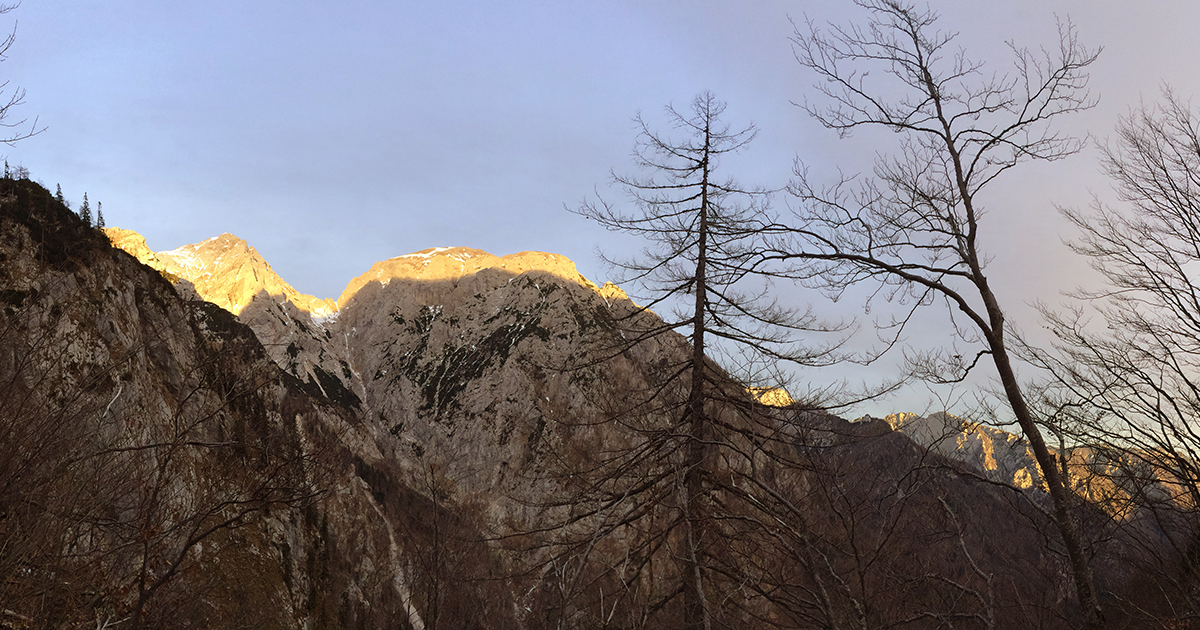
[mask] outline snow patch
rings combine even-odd
[[[205,268],[205,262],[196,254],[196,250],[191,248],[193,246],[184,246],[173,250],[164,252],[159,256],[165,256],[170,258],[180,266],[189,269],[195,269],[200,270]]]
[[[447,247],[434,247],[434,248],[421,252],[408,254],[396,257],[397,258],[428,258],[449,250],[453,248]]]
[[[337,321],[340,311],[334,311],[323,315],[316,315],[312,316],[312,322],[323,329],[324,329],[327,324],[331,324]]]

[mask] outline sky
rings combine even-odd
[[[666,104],[685,106],[699,91],[710,90],[727,103],[726,122],[758,126],[758,139],[727,166],[744,185],[786,187],[796,157],[824,173],[868,171],[874,155],[894,149],[894,138],[866,135],[842,142],[797,109],[815,80],[795,62],[789,39],[796,24],[861,21],[865,15],[848,0],[647,0],[483,2],[215,0],[200,4],[151,0],[28,0],[0,19],[17,37],[0,67],[7,95],[24,89],[24,104],[7,112],[7,123],[36,119],[42,133],[4,149],[7,160],[78,205],[85,193],[103,208],[108,225],[137,230],[157,252],[228,232],[248,240],[293,287],[319,297],[333,297],[376,261],[435,246],[468,246],[502,255],[531,249],[566,255],[597,284],[611,276],[594,251],[630,252],[639,245],[567,211],[598,193],[621,200],[609,173],[635,173],[631,157],[638,111],[654,124]],[[1165,83],[1186,99],[1200,93],[1200,41],[1194,37],[1200,2],[1144,0],[1135,12],[1117,0],[1014,0],[971,2],[931,2],[942,17],[939,27],[959,33],[958,44],[998,74],[1012,70],[1007,41],[1032,48],[1057,46],[1056,20],[1071,20],[1084,44],[1104,49],[1091,71],[1091,89],[1101,104],[1063,124],[1065,131],[1102,140],[1131,106],[1156,100]],[[990,191],[987,232],[991,279],[1020,326],[1037,329],[1032,300],[1058,301],[1060,292],[1088,282],[1087,267],[1061,243],[1072,235],[1054,206],[1086,206],[1092,195],[1109,195],[1093,147],[1066,161],[1024,168]],[[776,288],[799,303],[821,298],[792,287]],[[785,211],[790,200],[782,193],[773,203]]]

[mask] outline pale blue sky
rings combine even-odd
[[[715,2],[709,19],[671,22],[672,11],[639,3],[485,2],[406,3],[226,2],[28,2],[10,15],[19,21],[18,42],[3,70],[29,92],[22,115],[40,115],[47,132],[8,151],[9,161],[22,163],[49,186],[61,182],[68,197],[103,201],[109,223],[141,231],[154,249],[168,249],[228,230],[252,242],[286,279],[305,292],[332,297],[374,261],[431,246],[466,245],[504,254],[531,248],[572,256],[590,276],[603,275],[591,252],[603,233],[565,211],[606,180],[609,169],[625,168],[634,137],[630,119],[640,108],[654,114],[668,102],[686,103],[698,90],[712,89],[731,102],[731,119],[777,119],[759,146],[775,154],[766,186],[786,183],[798,122],[783,85],[800,86],[796,71],[779,76],[765,68],[790,69],[787,14],[781,5],[762,4],[763,10],[744,16]]]
[[[821,168],[863,169],[878,149],[873,136],[841,144],[789,102],[803,99],[811,80],[791,58],[789,19],[843,22],[861,14],[848,0],[650,0],[481,2],[215,0],[199,4],[150,0],[27,0],[0,23],[19,22],[16,41],[0,74],[29,93],[17,117],[39,116],[47,131],[7,150],[7,157],[52,189],[57,183],[76,205],[84,193],[103,204],[108,224],[138,230],[159,251],[231,231],[254,245],[283,277],[303,292],[330,298],[377,260],[434,246],[470,246],[500,255],[532,249],[568,255],[594,281],[607,279],[592,250],[599,243],[619,249],[627,244],[562,209],[607,186],[608,171],[629,172],[634,130],[630,118],[640,109],[653,118],[669,101],[682,105],[707,88],[729,103],[728,122],[758,124],[760,138],[729,167],[744,184],[783,187],[796,155]],[[1163,81],[1185,96],[1200,94],[1195,25],[1200,23],[1200,2],[1149,0],[1133,5],[1113,0],[1008,0],[984,2],[932,2],[944,16],[942,27],[961,32],[959,44],[999,73],[1012,68],[1003,43],[1055,47],[1055,15],[1072,19],[1085,43],[1106,48],[1091,75],[1102,106],[1072,121],[1070,131],[1103,137],[1138,98],[1155,99]],[[1077,282],[1084,267],[1059,244],[1065,229],[1051,204],[1081,205],[1107,185],[1096,174],[1095,152],[1089,151],[1067,162],[1022,172],[1001,185],[987,204],[998,219],[990,231],[993,281],[1010,304],[1054,296]],[[1038,327],[1025,311],[1019,313],[1024,328]]]

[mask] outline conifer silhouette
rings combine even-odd
[[[79,216],[85,223],[89,227],[93,226],[93,223],[88,199],[87,192],[84,195],[82,204],[79,211]]]

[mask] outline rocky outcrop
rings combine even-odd
[[[987,479],[1022,489],[1036,488],[1047,492],[1034,457],[1027,443],[1018,436],[992,427],[964,420],[947,413],[940,413],[924,416],[908,413],[888,415],[884,420],[893,428],[903,433],[924,447],[949,458],[963,462]]]
[[[239,320],[251,327],[273,361],[286,371],[307,383],[326,397],[349,400],[344,368],[346,357],[323,324],[337,317],[337,302],[300,293],[278,276],[257,251],[243,240],[230,234],[224,234],[195,244],[157,253],[150,250],[143,237],[134,231],[108,227],[104,232],[113,244],[132,255],[144,264],[160,271],[183,295],[208,301],[238,316]]]
[[[572,283],[576,283],[595,289],[594,285],[578,272],[574,263],[565,257],[541,252],[524,252],[498,257],[481,250],[461,247],[438,247],[400,256],[376,263],[365,273],[350,282],[337,301],[338,307],[344,307],[364,287],[373,282],[386,286],[393,280],[419,281],[430,283],[447,281],[453,283],[458,279],[474,275],[485,269],[499,270],[514,277],[530,271],[538,271]]]
[[[192,282],[201,297],[236,315],[241,313],[262,292],[274,300],[290,302],[298,309],[318,318],[330,315],[337,309],[332,300],[325,300],[302,294],[280,278],[256,250],[240,238],[227,233],[192,245],[186,245],[157,255],[168,272]]]

